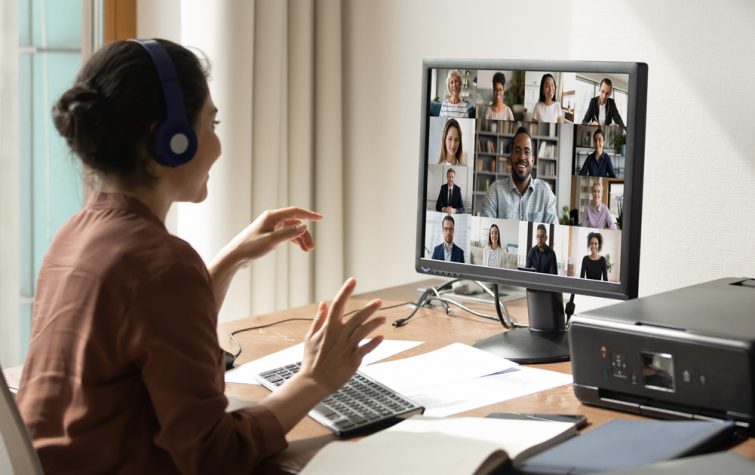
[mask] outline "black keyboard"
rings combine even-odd
[[[357,371],[345,385],[315,406],[309,413],[311,417],[327,427],[341,437],[369,432],[386,427],[411,416],[424,413],[424,407],[415,404],[398,393],[364,374]],[[266,371],[256,376],[257,381],[269,389],[274,390],[299,371],[302,363],[295,363]]]

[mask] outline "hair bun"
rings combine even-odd
[[[108,100],[102,93],[83,83],[78,83],[63,94],[53,108],[52,114],[54,123],[57,129],[75,153],[96,154],[103,151],[104,146],[103,139],[110,136],[104,128],[107,123],[108,105]]]
[[[101,106],[106,102],[105,96],[98,92],[93,90],[80,90],[72,99],[68,106],[69,113],[70,112],[79,107],[89,107],[89,108]]]

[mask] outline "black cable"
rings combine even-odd
[[[497,315],[500,322],[502,326],[506,329],[511,329],[514,325],[507,324],[503,317],[503,314],[499,297],[499,289],[498,284],[493,284],[494,300]]]
[[[429,302],[430,297],[434,292],[434,288],[428,288],[422,295],[415,305],[415,307],[411,313],[406,317],[400,318],[395,320],[391,325],[398,328],[405,325],[416,313],[419,309]]]
[[[450,309],[447,302],[440,296],[440,292],[446,288],[450,288],[453,284],[462,279],[456,279],[445,283],[438,287],[428,287],[417,302],[413,311],[406,317],[400,318],[394,321],[391,325],[397,328],[406,325],[417,312],[422,307],[428,304],[435,299],[440,300],[443,305],[447,314],[450,314]]]
[[[293,317],[278,321],[260,325],[238,329],[233,331],[229,334],[229,337],[234,343],[239,350],[233,354],[226,351],[226,363],[232,367],[233,361],[242,353],[242,347],[235,337],[237,334],[249,331],[266,328],[280,324],[295,321],[312,321],[314,318],[298,317]],[[381,307],[376,311],[391,309],[411,303],[408,301],[386,307]],[[348,317],[362,309],[359,308],[344,314],[344,317]]]
[[[575,310],[575,303],[574,305],[575,294],[572,293],[569,302],[565,305],[566,323],[566,327],[568,327],[571,316],[574,314]]]
[[[448,282],[438,287],[432,287],[427,289],[420,298],[411,314],[406,317],[400,318],[393,322],[393,327],[400,327],[405,325],[416,313],[422,306],[438,301],[443,305],[447,315],[451,315],[451,311],[449,304],[458,307],[464,311],[478,317],[499,322],[507,329],[516,328],[527,328],[527,325],[520,324],[512,321],[504,304],[501,303],[499,294],[494,292],[479,282],[475,281],[478,285],[496,301],[497,316],[490,316],[467,307],[461,303],[443,296],[447,292],[447,288],[452,286],[452,284],[463,279],[457,279]],[[506,316],[505,321],[502,314]]]

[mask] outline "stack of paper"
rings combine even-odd
[[[425,406],[425,415],[443,417],[558,386],[569,384],[573,381],[571,375],[533,368],[521,367],[510,361],[467,345],[456,343],[443,348],[417,356],[384,363],[373,364],[360,370],[384,384],[400,392],[416,403]]]
[[[454,343],[443,348],[416,356],[383,363],[374,363],[422,344],[416,341],[386,340],[365,358],[359,370],[426,408],[425,415],[443,417],[555,387],[572,383],[572,375],[528,367],[523,367],[489,353],[464,344]],[[243,365],[226,373],[225,382],[255,384],[254,376],[266,370],[301,361],[304,346],[300,344]]]

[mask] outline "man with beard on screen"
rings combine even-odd
[[[530,135],[526,128],[520,127],[514,135],[512,153],[509,159],[511,175],[495,182],[490,188],[483,204],[481,216],[501,219],[548,223],[556,223],[556,199],[554,193],[546,182],[532,177],[531,173],[535,162],[534,152]]]

